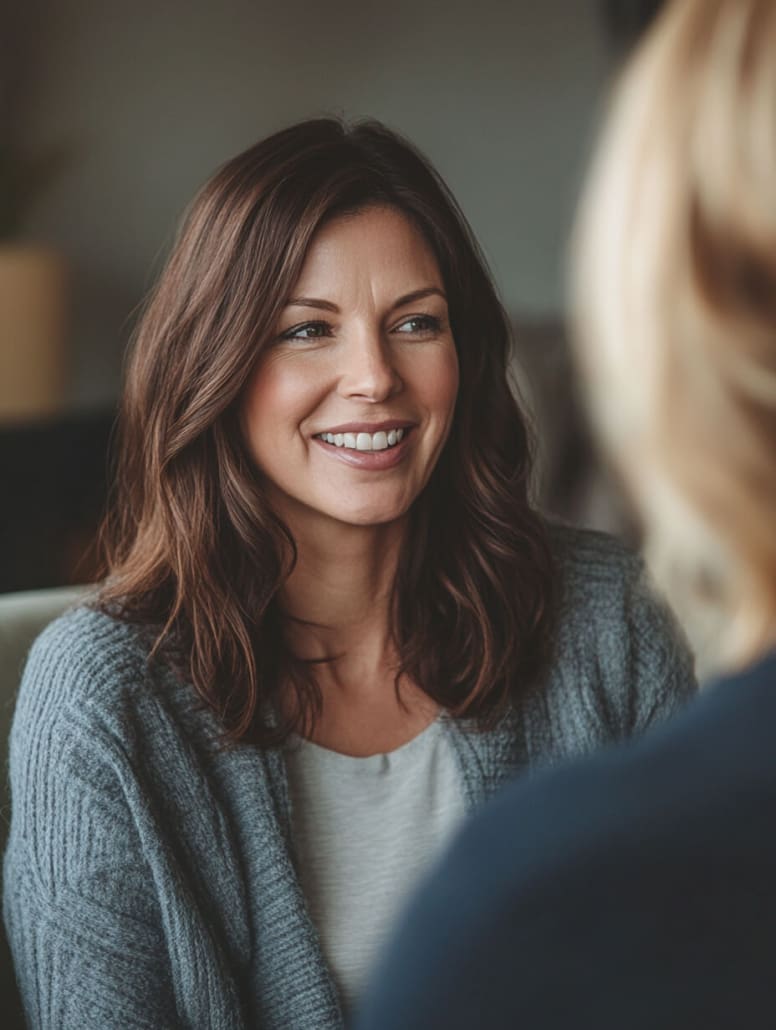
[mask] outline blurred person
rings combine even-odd
[[[379,970],[358,1030],[581,1027],[599,1030],[674,1030],[776,1027],[773,959],[776,954],[776,318],[776,4],[771,0],[674,0],[625,71],[591,176],[577,231],[574,275],[578,347],[598,430],[639,511],[654,569],[689,626],[711,683],[677,718],[634,741],[513,786],[472,820],[421,892]]]
[[[466,223],[440,178],[409,145],[376,123],[348,129],[334,120],[315,120],[281,131],[225,164],[196,198],[136,332],[121,412],[121,451],[107,574],[95,601],[49,626],[32,650],[19,697],[11,740],[12,825],[5,863],[4,913],[27,1017],[35,1027],[340,1028],[404,898],[464,816],[518,771],[635,733],[679,706],[693,689],[692,660],[667,611],[648,592],[640,562],[607,537],[546,526],[529,501],[530,458],[526,426],[508,384],[509,339],[505,316]]]

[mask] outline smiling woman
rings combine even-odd
[[[410,145],[375,122],[349,128],[327,119],[302,123],[264,140],[221,167],[196,198],[138,328],[130,358],[121,417],[121,460],[109,526],[107,575],[92,603],[58,621],[35,643],[22,686],[12,737],[13,818],[4,879],[6,920],[26,1008],[35,1026],[340,1028],[405,897],[463,817],[510,777],[528,767],[637,731],[677,706],[692,689],[692,662],[668,614],[646,588],[639,562],[608,538],[547,526],[529,501],[531,466],[527,427],[508,385],[508,324],[469,228],[441,179]]]

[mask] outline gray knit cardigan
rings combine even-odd
[[[341,1005],[301,893],[291,850],[288,791],[282,754],[242,745],[226,751],[216,744],[218,726],[170,672],[148,663],[136,629],[82,607],[53,622],[33,646],[18,699],[11,739],[12,823],[4,867],[4,916],[27,1018],[32,1027],[82,1030],[259,1027],[268,1030],[324,1030],[343,1027]],[[544,683],[535,685],[495,731],[479,735],[468,723],[445,720],[468,806],[474,808],[517,772],[635,733],[680,705],[694,689],[691,658],[669,615],[647,590],[640,562],[607,537],[562,530],[555,537],[563,585],[561,617],[553,666]]]

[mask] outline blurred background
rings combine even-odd
[[[541,499],[547,509],[569,520],[617,530],[623,515],[604,475],[596,468],[578,408],[563,335],[564,254],[577,194],[606,88],[620,60],[659,6],[656,0],[407,0],[316,3],[183,0],[118,2],[89,0],[5,0],[0,31],[0,592],[89,580],[94,575],[96,530],[105,500],[109,437],[120,387],[123,355],[140,304],[163,260],[180,216],[194,192],[220,163],[258,139],[296,120],[320,114],[378,118],[410,138],[431,158],[457,197],[483,247],[515,327],[519,378],[536,422],[542,460]]]

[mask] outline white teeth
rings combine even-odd
[[[318,435],[321,440],[337,447],[362,451],[380,451],[396,445],[402,440],[405,433],[405,429],[393,429],[387,432],[381,431],[371,434],[366,432],[352,433],[322,433]]]

